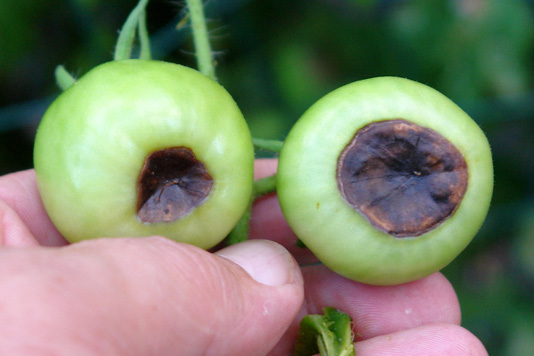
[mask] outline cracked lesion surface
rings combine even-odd
[[[454,214],[466,191],[468,178],[467,165],[461,153],[446,139],[435,131],[401,119],[373,122],[357,131],[355,135],[339,156],[337,168],[337,177],[338,187],[343,197],[352,207],[358,211],[375,227],[395,237],[407,237],[418,236],[433,229]]]
[[[137,216],[144,223],[172,222],[188,214],[208,197],[213,184],[213,180],[203,163],[197,159],[191,149],[184,147],[173,147],[153,152],[147,156],[137,182],[138,199],[137,206]]]

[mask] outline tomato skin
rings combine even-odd
[[[220,242],[233,227],[245,210],[249,202],[253,181],[254,152],[248,127],[238,106],[223,87],[194,70],[180,65],[157,61],[126,60],[106,63],[93,69],[57,98],[46,112],[38,129],[34,149],[34,162],[39,188],[46,210],[59,231],[71,242],[100,237],[160,235],[208,249]],[[175,221],[151,224],[141,222],[136,215],[137,193],[137,180],[145,159],[150,153],[170,147],[188,147],[205,166],[213,179],[213,186],[208,198],[188,215]]]
[[[277,180],[277,190],[282,210],[291,227],[308,248],[328,267],[347,278],[366,283],[380,285],[400,284],[421,278],[439,270],[451,262],[468,244],[479,230],[488,211],[493,189],[493,169],[490,148],[485,135],[466,113],[440,93],[424,85],[405,79],[390,77],[379,77],[349,84],[326,95],[308,109],[289,133],[280,155]],[[392,119],[403,119],[434,130],[442,135],[458,149],[466,160],[468,169],[468,184],[466,192],[455,213],[436,228],[419,236],[397,238],[377,229],[343,199],[337,186],[336,173],[338,157],[359,129],[373,122]]]

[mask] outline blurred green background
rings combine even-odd
[[[386,75],[407,77],[433,86],[451,98],[469,113],[487,133],[494,155],[496,185],[492,206],[485,225],[467,250],[444,271],[458,292],[463,311],[463,325],[479,337],[492,355],[522,356],[532,354],[534,346],[534,80],[532,67],[534,56],[534,2],[525,0],[246,0],[211,0],[206,5],[213,46],[217,54],[219,80],[232,94],[242,109],[256,137],[282,139],[294,122],[312,103],[331,90],[358,79]],[[110,60],[118,31],[136,0],[59,0],[52,2],[33,0],[2,0],[0,4],[0,174],[32,167],[32,146],[36,127],[46,107],[59,92],[53,78],[54,66],[63,64],[78,77],[100,63]],[[182,3],[165,0],[152,0],[148,8],[148,20],[155,58],[195,67],[189,28],[184,26],[177,30],[176,25],[184,15]]]

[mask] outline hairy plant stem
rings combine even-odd
[[[266,150],[277,153],[280,153],[281,150],[283,145],[283,141],[266,139],[253,138],[252,140],[255,147],[257,148]]]
[[[138,33],[140,44],[140,48],[139,59],[150,60],[152,59],[150,44],[150,39],[147,27],[146,18],[146,10],[144,10],[140,16],[138,22]]]
[[[117,40],[114,56],[114,61],[130,59],[136,34],[138,34],[140,43],[140,50],[139,59],[151,60],[150,40],[147,28],[146,19],[146,6],[150,0],[140,0],[136,6],[129,15],[124,24]],[[63,92],[64,91],[75,84],[76,80],[61,64],[55,68],[55,76],[57,84]]]
[[[60,89],[63,91],[67,90],[70,87],[75,84],[76,80],[65,68],[63,65],[58,65],[55,70],[55,74],[56,82]]]
[[[217,80],[215,72],[215,68],[206,24],[203,8],[202,0],[187,0],[187,4],[192,27],[195,50],[199,71],[206,76],[213,80]]]
[[[116,46],[114,56],[114,61],[130,59],[135,37],[138,28],[141,35],[141,42],[143,55],[146,55],[146,49],[142,48],[147,46],[148,39],[148,35],[146,34],[146,22],[144,18],[146,14],[145,10],[149,0],[140,0],[136,7],[131,12],[124,24],[119,35]],[[141,26],[145,26],[144,28],[139,27]]]
[[[237,224],[226,239],[226,244],[231,245],[244,241],[248,239],[250,228],[250,221],[252,209],[252,206],[255,200],[260,197],[268,194],[276,190],[276,174],[258,179],[254,181],[253,187],[249,203],[245,212]]]
[[[241,219],[230,233],[226,239],[226,243],[229,245],[241,242],[248,239],[252,206],[255,200],[260,197],[276,191],[276,174],[258,179],[254,181],[251,197],[247,208]],[[257,149],[262,149],[276,153],[280,153],[284,141],[265,139],[252,138],[253,144]]]
[[[276,189],[276,174],[273,174],[273,175],[258,179],[254,182],[253,189],[253,199],[257,198],[275,191]]]

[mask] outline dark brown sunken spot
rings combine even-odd
[[[461,153],[446,139],[436,132],[401,119],[396,119],[371,123],[358,131],[342,152],[338,160],[337,171],[338,186],[343,197],[352,207],[358,211],[375,227],[395,237],[403,237],[418,236],[435,228],[455,212],[466,191],[468,178],[467,165]]]
[[[191,149],[184,147],[172,147],[151,153],[147,158],[139,176],[137,188],[138,192],[137,215],[140,220],[146,223],[172,222],[186,215],[203,202],[209,194],[213,184],[213,179],[207,171],[203,163],[198,161]]]

